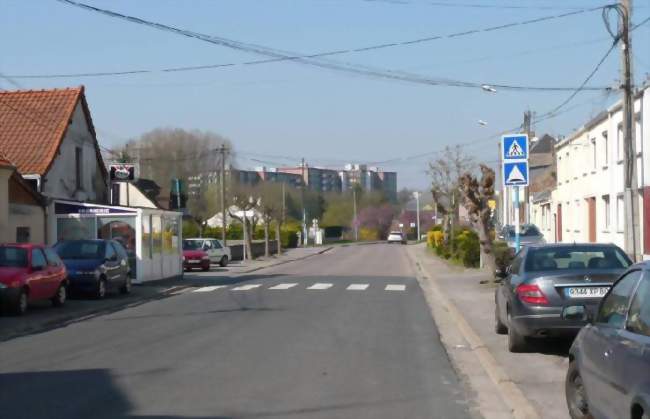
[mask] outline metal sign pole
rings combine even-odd
[[[515,230],[515,251],[518,253],[520,250],[520,203],[519,190],[519,186],[514,186],[515,200],[515,212],[514,216],[515,216],[514,220]]]

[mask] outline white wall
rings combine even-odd
[[[157,208],[155,204],[145,195],[136,187],[132,184],[127,182],[119,182],[119,197],[120,199],[118,205],[122,206],[126,206],[146,208]]]
[[[6,240],[13,242],[17,240],[16,233],[18,227],[28,227],[30,230],[30,243],[45,244],[45,220],[43,208],[38,206],[21,204],[9,204],[9,239]]]
[[[76,107],[73,115],[72,122],[69,126],[58,153],[49,171],[42,182],[42,193],[48,197],[81,201],[104,202],[107,196],[107,186],[104,182],[96,152],[94,139],[90,131],[80,101]],[[75,162],[75,147],[82,147],[82,170],[81,189],[76,191]]]

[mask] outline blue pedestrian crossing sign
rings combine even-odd
[[[503,166],[504,186],[528,186],[529,180],[529,172],[528,161],[524,160],[522,161],[503,162]]]
[[[514,135],[504,135],[502,138],[502,157],[504,161],[515,160],[528,160],[528,136],[525,134],[516,134]]]

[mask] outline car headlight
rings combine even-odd
[[[8,288],[7,287],[5,284],[1,283],[0,284],[0,289]]]
[[[202,257],[202,260],[209,260],[209,256],[206,255]]]
[[[182,256],[182,261],[184,262],[186,260],[185,256]]]

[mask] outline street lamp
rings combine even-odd
[[[485,91],[491,93],[495,93],[498,91],[490,85],[484,84],[480,87]]]

